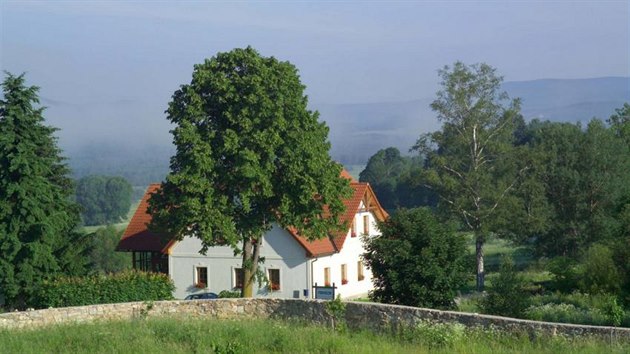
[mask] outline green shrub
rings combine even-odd
[[[131,270],[109,275],[97,275],[85,277],[61,277],[51,281],[44,281],[38,291],[36,298],[36,304],[37,308],[60,307],[138,301],[171,300],[174,287],[171,279],[166,274],[140,272]]]
[[[601,293],[606,293],[619,294],[622,280],[616,265],[613,259],[613,253],[609,248],[603,245],[595,244],[589,248],[582,258],[582,273],[578,284],[580,289],[584,292],[592,294]]]
[[[570,292],[578,288],[578,282],[580,278],[580,273],[576,261],[568,257],[561,256],[552,259],[547,266],[547,270],[552,274],[553,280],[551,286],[556,290],[564,292]]]
[[[609,294],[599,294],[593,295],[576,292],[577,293],[567,294],[557,293],[548,295],[532,297],[532,305],[524,312],[524,317],[528,319],[543,321],[568,323],[597,325],[630,326],[630,313],[624,312],[623,308],[618,304],[616,296]]]
[[[432,349],[443,349],[451,347],[456,343],[460,342],[466,338],[466,328],[464,325],[457,323],[434,323],[429,321],[423,320],[414,327],[400,327],[398,330],[398,337],[403,341],[413,343],[422,344]]]
[[[524,317],[531,320],[553,322],[580,324],[600,325],[604,325],[608,324],[607,317],[600,309],[585,309],[579,308],[572,304],[562,303],[559,304],[550,303],[537,306],[532,306],[525,310]]]
[[[219,298],[240,298],[241,296],[241,295],[240,291],[236,291],[224,290],[218,294]]]
[[[466,247],[464,238],[454,232],[452,227],[438,221],[429,208],[407,209],[399,209],[386,221],[378,225],[382,233],[380,237],[366,239],[366,252],[363,256],[367,266],[372,270],[374,289],[370,294],[371,299],[379,302],[433,308],[454,308],[456,291],[464,285],[468,275],[465,266]]]
[[[492,286],[488,291],[487,296],[480,301],[479,305],[484,313],[514,317],[520,317],[529,305],[529,297],[525,290],[525,282],[522,276],[517,273],[513,260],[509,256],[504,256],[502,260],[498,275]]]

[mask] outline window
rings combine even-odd
[[[233,276],[234,282],[234,288],[241,289],[243,288],[244,282],[244,273],[242,268],[234,268],[234,272]]]
[[[348,283],[347,272],[347,266],[346,264],[342,264],[341,267],[341,273],[342,281],[341,279],[342,285],[344,285]]]
[[[364,215],[363,218],[363,232],[365,235],[369,235],[369,217],[368,215]]]
[[[132,258],[133,268],[139,270],[149,272],[155,272],[168,274],[168,255],[161,254],[160,252],[132,252]]]
[[[280,270],[278,269],[268,269],[268,275],[269,285],[272,291],[277,291],[281,290],[280,275]]]
[[[353,219],[351,227],[351,237],[355,237],[357,236],[356,231],[356,223],[355,219]]]
[[[364,272],[364,268],[362,260],[357,262],[357,267],[358,281],[361,281],[365,279]]]
[[[204,289],[208,287],[208,272],[207,267],[196,267],[196,278],[195,287],[197,288]]]
[[[331,286],[331,280],[330,269],[331,268],[328,267],[324,268],[324,285],[327,286]]]

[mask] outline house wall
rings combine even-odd
[[[234,268],[241,268],[242,260],[241,256],[235,257],[232,248],[225,246],[210,247],[205,256],[198,253],[202,246],[198,238],[186,237],[174,246],[169,257],[169,273],[175,284],[176,289],[174,293],[175,298],[182,299],[190,294],[204,292],[213,292],[218,293],[223,290],[235,290]],[[280,270],[280,281],[281,289],[277,291],[268,291],[264,283],[259,287],[255,284],[254,297],[302,298],[304,289],[308,289],[308,279],[309,263],[304,250],[287,231],[275,225],[263,238],[260,254],[266,260],[261,266],[264,271],[271,268]],[[199,289],[195,287],[196,267],[208,267],[208,280],[207,289]]]
[[[313,282],[319,285],[324,285],[324,269],[329,266],[331,274],[331,281],[337,288],[335,294],[339,295],[343,298],[353,298],[366,296],[369,291],[373,289],[372,278],[372,273],[364,264],[364,280],[358,281],[358,269],[357,264],[365,250],[362,239],[363,233],[363,216],[367,215],[369,219],[369,233],[366,237],[373,237],[381,234],[376,225],[376,220],[374,216],[371,212],[363,211],[365,206],[361,205],[360,210],[355,216],[354,221],[355,223],[356,237],[351,237],[351,233],[349,232],[341,252],[325,257],[321,257],[313,262]],[[346,263],[347,269],[347,284],[342,284],[342,278],[341,265]]]

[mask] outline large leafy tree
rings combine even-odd
[[[24,75],[16,76],[7,73],[2,85],[4,98],[0,101],[0,296],[4,298],[9,308],[27,306],[41,281],[62,274],[76,275],[85,272],[87,261],[86,257],[88,240],[75,230],[80,220],[78,205],[72,202],[73,187],[69,172],[54,138],[55,128],[44,125],[43,108],[36,108],[32,105],[39,103],[37,94],[38,88],[25,86]]]
[[[173,132],[176,153],[171,159],[171,171],[157,193],[151,197],[149,210],[153,217],[152,227],[175,237],[193,236],[202,240],[203,252],[213,245],[230,245],[243,259],[244,279],[243,296],[251,296],[260,258],[259,239],[276,223],[284,227],[295,227],[299,233],[310,239],[327,237],[330,231],[340,227],[339,216],[344,208],[342,201],[350,192],[347,180],[340,178],[341,167],[330,158],[327,125],[318,121],[318,113],[307,110],[307,99],[296,68],[292,64],[261,55],[250,47],[219,54],[194,68],[192,81],[175,92],[167,111],[169,120],[175,125]]]
[[[467,253],[464,239],[456,234],[452,227],[439,221],[428,208],[419,208],[415,209],[399,209],[386,221],[378,225],[383,235],[377,238],[367,239],[366,252],[363,257],[373,273],[375,289],[369,294],[375,300],[390,303],[433,308],[452,308],[457,290],[465,283],[468,273],[465,266]]]
[[[83,221],[85,225],[95,225],[118,222],[127,216],[131,205],[132,187],[130,183],[122,177],[114,176],[91,175],[82,178],[77,181],[76,196],[76,201],[82,206],[82,211]]]
[[[630,153],[629,148],[615,130],[608,128],[599,120],[592,120],[584,130],[579,124],[548,122],[534,125],[530,144],[532,157],[536,155],[534,169],[536,178],[544,190],[548,213],[547,227],[534,238],[538,253],[548,256],[560,256],[577,257],[593,243],[606,241],[614,236],[620,227],[621,218],[617,215],[630,194],[630,179],[627,173],[630,169]]]
[[[421,136],[414,148],[428,157],[429,170],[426,177],[428,184],[440,195],[440,206],[451,214],[457,216],[464,227],[473,232],[476,242],[477,276],[477,288],[482,291],[484,284],[483,246],[488,233],[495,230],[497,211],[511,194],[518,181],[518,175],[528,168],[524,166],[519,168],[512,157],[515,136],[514,134],[519,115],[519,101],[510,99],[501,89],[502,77],[497,75],[495,69],[486,64],[466,65],[457,61],[451,68],[447,66],[440,70],[441,88],[431,106],[443,124],[442,130]]]

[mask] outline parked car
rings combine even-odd
[[[220,297],[215,293],[209,292],[207,293],[192,294],[187,296],[186,296],[185,300],[189,300],[208,299],[216,299]]]

